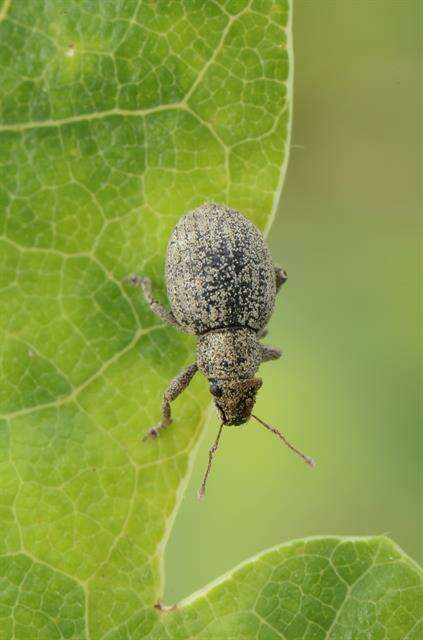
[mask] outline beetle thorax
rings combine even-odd
[[[229,380],[236,380],[253,378],[260,365],[260,346],[255,332],[247,328],[230,328],[211,331],[199,337],[197,363],[200,370],[208,379]]]

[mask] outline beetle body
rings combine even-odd
[[[209,464],[198,496],[202,497],[214,454],[218,445],[223,425],[242,425],[252,416],[280,438],[309,464],[314,465],[312,460],[293,447],[279,431],[252,414],[257,392],[263,381],[255,376],[261,363],[279,358],[282,352],[259,341],[266,335],[266,326],[274,308],[276,294],[287,278],[285,272],[274,264],[263,238],[257,228],[239,212],[223,205],[207,203],[190,212],[179,221],[172,232],[169,240],[166,259],[166,284],[171,310],[166,309],[152,294],[150,279],[131,275],[131,283],[141,286],[150,308],[165,322],[183,331],[196,335],[198,340],[196,361],[172,380],[164,394],[161,422],[149,431],[146,437],[155,437],[171,423],[171,403],[189,384],[198,369],[209,379],[209,388],[221,419],[221,424],[217,438],[209,453]]]

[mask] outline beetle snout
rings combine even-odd
[[[217,400],[215,398],[215,405],[222,421],[225,425],[240,426],[246,423],[250,419],[254,404],[254,398],[246,398],[242,397],[240,398],[221,398]]]
[[[240,426],[244,424],[248,421],[249,417],[250,416],[246,417],[238,415],[232,416],[228,416],[220,406],[216,404],[217,410],[218,408],[219,415],[224,425],[231,426]]]
[[[239,426],[246,423],[248,420],[248,418],[241,417],[243,418],[237,418],[233,419],[230,423],[227,423],[234,426]]]
[[[247,422],[251,416],[255,401],[257,391],[262,384],[261,379],[250,379],[230,381],[213,379],[209,381],[210,383],[210,391],[214,397],[215,405],[223,424],[228,425],[239,426]]]
[[[231,426],[239,426],[243,424],[248,420],[250,416],[245,415],[245,407],[234,407],[215,400],[215,405],[218,411],[219,416],[222,421],[224,425]]]

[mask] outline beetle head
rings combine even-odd
[[[228,425],[240,425],[246,422],[250,418],[254,405],[257,392],[262,385],[262,380],[259,378],[252,378],[248,379],[238,380],[232,381],[211,379],[209,387],[210,391],[213,395],[215,404],[223,424]]]

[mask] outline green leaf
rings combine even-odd
[[[181,609],[162,615],[160,628],[155,628],[149,638],[191,638],[237,640],[298,640],[395,640],[418,640],[423,630],[423,579],[421,570],[397,547],[387,538],[346,538],[326,537],[301,540],[277,547],[248,561],[219,580],[217,584],[181,603]]]
[[[194,358],[194,340],[160,325],[136,292],[122,282],[132,272],[149,274],[162,297],[164,253],[169,232],[182,213],[206,200],[223,201],[242,210],[262,228],[269,225],[284,177],[289,139],[291,77],[289,7],[287,0],[229,0],[225,2],[124,0],[113,2],[105,0],[3,0],[0,10],[0,412],[0,639],[136,640],[140,638],[320,638],[331,628],[332,638],[363,637],[371,627],[383,638],[418,637],[415,591],[422,578],[414,566],[387,542],[325,540],[293,543],[255,559],[176,611],[165,613],[153,608],[163,591],[162,562],[164,547],[186,478],[208,400],[207,388],[199,378],[175,405],[175,424],[155,443],[142,444],[140,436],[159,416],[161,395],[170,378]],[[356,626],[362,635],[348,635]]]

